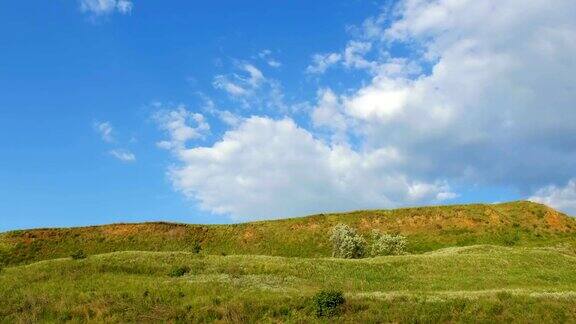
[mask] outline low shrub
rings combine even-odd
[[[77,260],[81,259],[85,259],[87,256],[84,252],[83,250],[77,250],[70,255],[72,259]]]
[[[202,248],[201,249],[201,245],[200,242],[196,241],[194,241],[191,248],[192,252],[196,254],[200,253]]]
[[[172,268],[169,273],[169,276],[174,277],[180,277],[190,272],[191,269],[187,266],[178,266]]]
[[[366,247],[365,249],[366,243],[363,237],[357,233],[355,229],[343,224],[339,224],[332,229],[332,233],[330,239],[333,245],[333,256],[343,258],[360,258],[365,255]]]
[[[327,290],[323,290],[316,294],[313,298],[313,300],[316,316],[320,317],[325,316],[333,316],[338,314],[340,310],[340,306],[344,304],[345,300],[342,291]]]
[[[509,233],[504,233],[503,236],[503,241],[504,245],[509,246],[513,246],[517,244],[520,240],[520,233],[517,229],[515,232]]]
[[[397,235],[383,234],[375,230],[372,233],[372,237],[371,256],[396,255],[406,254],[407,238],[401,235]]]

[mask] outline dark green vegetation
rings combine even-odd
[[[81,250],[77,250],[79,251],[76,251],[71,254],[71,258],[77,260],[81,259],[85,259],[86,258],[86,254]]]
[[[345,303],[345,300],[342,292],[333,290],[324,290],[314,295],[313,299],[315,306],[316,314],[318,317],[327,316],[334,316],[338,314],[341,306]]]
[[[131,322],[181,321],[194,322],[218,321],[233,322],[309,322],[314,321],[383,322],[576,322],[576,221],[544,206],[525,201],[495,205],[454,206],[359,212],[225,226],[201,226],[158,223],[114,225],[71,229],[45,229],[4,233],[0,239],[0,249],[5,267],[0,273],[0,322],[66,321]],[[408,237],[407,255],[357,259],[331,259],[330,228],[339,223],[348,224],[367,237],[374,228],[383,233],[402,234]],[[335,295],[318,295],[322,291],[343,292],[344,303]],[[87,258],[75,260],[69,256],[80,248]],[[334,309],[324,315],[324,305],[337,305]]]

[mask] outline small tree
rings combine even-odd
[[[371,256],[394,255],[399,255],[404,254],[407,245],[407,241],[406,236],[398,235],[383,234],[373,229],[372,236]]]
[[[332,233],[330,239],[333,245],[333,256],[343,258],[362,258],[365,254],[365,247],[366,243],[362,236],[356,232],[356,230],[344,224],[339,224],[332,229]]]

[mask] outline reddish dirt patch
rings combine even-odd
[[[127,236],[135,234],[142,231],[144,229],[145,225],[139,224],[124,224],[120,225],[112,225],[106,226],[102,228],[102,233],[109,236]]]
[[[254,240],[256,236],[255,233],[254,229],[250,228],[249,228],[245,230],[242,236],[244,242],[249,242]]]
[[[545,215],[545,218],[547,223],[550,227],[551,229],[558,230],[564,230],[566,226],[566,225],[563,218],[558,213],[551,210],[548,210]]]

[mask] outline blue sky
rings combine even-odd
[[[466,202],[491,202],[530,198],[572,213],[576,208],[576,185],[572,160],[576,155],[576,120],[574,87],[576,18],[570,0],[551,5],[538,1],[524,8],[515,1],[487,2],[469,10],[448,1],[277,1],[272,5],[262,1],[212,1],[207,3],[112,0],[42,1],[37,4],[6,0],[0,4],[0,230],[160,220],[194,223],[221,223],[300,215],[323,211]],[[500,35],[518,35],[512,40]]]

